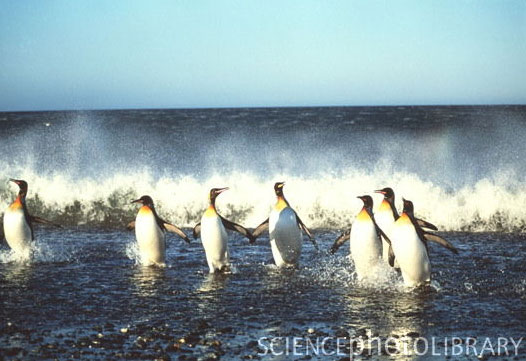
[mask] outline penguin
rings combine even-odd
[[[26,204],[26,198],[28,191],[28,184],[25,180],[9,179],[9,181],[18,185],[19,189],[19,194],[6,210],[4,214],[3,221],[4,236],[8,245],[15,253],[22,254],[29,254],[34,237],[33,222],[38,223],[52,225],[56,227],[61,227],[60,225],[37,216],[29,215]]]
[[[149,266],[155,265],[158,266],[165,266],[165,249],[166,251],[165,234],[166,231],[174,233],[178,235],[188,243],[191,241],[182,230],[174,225],[167,222],[159,217],[155,209],[153,200],[150,196],[145,195],[140,198],[132,201],[131,203],[138,203],[142,205],[137,214],[135,221],[130,222],[127,227],[129,231],[135,229],[135,233],[138,245],[142,265]]]
[[[373,207],[373,199],[368,195],[356,197],[363,201],[363,206],[352,225],[351,229],[340,236],[334,243],[330,252],[334,253],[345,241],[350,240],[350,249],[355,268],[357,275],[360,280],[376,275],[376,268],[382,257],[382,238],[384,239],[388,247],[390,247],[390,239],[379,226],[376,221],[372,211]]]
[[[254,243],[254,238],[251,232],[242,226],[226,219],[218,213],[215,206],[215,202],[218,195],[230,188],[226,187],[224,188],[212,188],[209,193],[209,206],[203,214],[200,222],[193,228],[193,235],[195,239],[200,235],[209,268],[209,273],[224,272],[230,272],[230,264],[228,246],[228,236],[225,229],[233,230],[248,238],[250,243]]]
[[[388,236],[392,226],[396,220],[400,217],[395,206],[395,198],[394,191],[388,187],[374,191],[377,193],[383,194],[384,198],[376,214],[377,221],[381,229],[385,231]],[[439,237],[434,237],[431,233],[427,232],[426,233],[427,240],[437,243],[449,249],[453,249],[456,248],[447,241]],[[439,229],[433,224],[422,219],[414,217],[417,223],[422,228],[430,229],[436,231]],[[383,249],[383,259],[388,261],[389,247]],[[398,268],[395,261],[395,268]]]
[[[391,228],[394,223],[399,217],[398,213],[395,206],[395,196],[393,190],[390,188],[384,188],[380,190],[375,190],[375,193],[379,193],[385,195],[375,215],[376,216],[376,220],[380,228],[388,235],[390,234]],[[382,239],[382,259],[387,263],[389,259],[389,246],[385,239]]]
[[[301,253],[302,245],[302,230],[306,233],[316,249],[318,250],[317,244],[310,230],[304,224],[293,208],[290,205],[286,199],[283,192],[284,182],[277,182],[274,186],[274,190],[278,200],[271,210],[270,216],[255,229],[253,233],[254,237],[256,238],[268,229],[272,253],[276,266],[281,267],[297,267]]]
[[[414,215],[414,207],[411,201],[403,199],[403,212],[399,218],[395,221],[391,231],[391,236],[392,254],[389,261],[392,266],[395,256],[400,267],[405,286],[413,287],[429,283],[431,280],[431,266],[427,241],[435,241],[457,255],[458,250],[443,238],[429,232],[423,230]]]

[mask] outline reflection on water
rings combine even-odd
[[[352,338],[364,340],[365,354],[370,352],[374,355],[388,353],[391,359],[399,359],[410,360],[418,358],[414,348],[416,339],[424,336],[427,324],[426,305],[432,298],[435,291],[431,288],[394,290],[390,291],[371,288],[361,288],[357,287],[344,297],[345,314],[348,317],[344,321]]]
[[[199,288],[196,290],[200,293],[207,293],[214,292],[220,290],[224,288],[228,282],[232,274],[215,273],[211,274],[209,272],[205,277],[201,283]]]
[[[17,262],[13,262],[5,265],[4,272],[4,276],[6,281],[11,283],[19,287],[25,286],[29,283],[33,276],[34,270],[34,265],[28,262],[21,263]]]
[[[131,277],[132,282],[136,287],[136,294],[142,297],[153,297],[158,295],[162,290],[163,284],[166,280],[165,267],[143,266],[136,266],[134,271]]]
[[[371,345],[372,356],[356,358],[376,360],[415,359],[414,345],[421,336],[431,342],[435,338],[438,352],[445,353],[444,338],[454,336],[521,336],[525,331],[524,286],[526,239],[521,235],[507,238],[502,235],[484,234],[448,235],[465,250],[455,257],[435,249],[433,260],[434,280],[430,288],[406,289],[398,273],[389,274],[371,284],[356,281],[353,265],[344,252],[332,256],[317,253],[309,243],[304,245],[299,269],[280,269],[273,265],[267,241],[252,245],[241,242],[233,247],[233,260],[240,270],[231,274],[205,274],[202,249],[197,243],[182,252],[173,248],[168,254],[169,266],[165,268],[134,266],[134,259],[126,257],[126,248],[133,236],[120,231],[108,232],[107,238],[79,229],[77,237],[62,230],[52,230],[38,241],[50,248],[44,253],[54,258],[34,257],[30,264],[0,261],[0,345],[15,345],[34,357],[26,357],[21,353],[13,358],[38,360],[70,358],[82,350],[90,359],[116,359],[117,350],[146,359],[169,357],[175,359],[184,354],[193,359],[207,359],[213,351],[218,358],[229,360],[249,359],[278,360],[303,359],[309,349],[307,342],[321,342],[328,337],[327,352],[337,351],[336,337],[346,338],[342,356],[312,356],[311,361],[348,359],[349,337],[366,336],[380,340],[382,353],[378,355],[378,340]],[[301,338],[301,355],[257,356],[263,348],[258,343],[260,337],[266,337],[267,347],[272,338],[279,338],[275,345],[278,351],[293,350],[293,337]],[[401,352],[384,353],[388,339],[407,340],[408,346],[400,345]],[[337,232],[316,230],[321,246],[329,247]],[[193,347],[179,343],[176,350],[174,342],[182,338],[193,340]],[[75,329],[70,336],[56,330]]]

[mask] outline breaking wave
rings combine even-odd
[[[29,182],[28,208],[32,214],[42,216],[67,226],[86,225],[104,227],[123,227],[135,217],[137,206],[129,203],[146,193],[153,197],[160,215],[173,223],[183,227],[193,227],[199,220],[207,204],[209,188],[228,186],[230,190],[222,194],[217,201],[218,210],[225,216],[249,227],[254,227],[267,218],[271,206],[275,200],[273,185],[275,181],[286,181],[285,192],[287,199],[310,228],[337,229],[348,227],[361,207],[361,201],[355,197],[364,194],[372,194],[377,206],[381,200],[381,195],[372,193],[376,189],[391,185],[397,195],[396,204],[400,210],[402,197],[413,200],[417,216],[435,223],[442,231],[526,232],[526,214],[523,209],[526,202],[526,184],[514,180],[518,177],[512,173],[502,174],[497,178],[483,179],[454,191],[446,189],[419,178],[416,174],[378,171],[372,174],[349,169],[340,176],[329,175],[312,178],[298,177],[288,174],[278,174],[267,179],[248,173],[235,173],[228,175],[215,175],[203,181],[190,176],[156,178],[148,172],[118,173],[100,180],[89,178],[73,179],[65,175],[41,176],[29,170],[10,171]],[[5,209],[16,195],[17,187],[0,176],[0,208]]]
[[[273,185],[275,181],[286,181],[285,194],[304,222],[312,228],[337,229],[348,227],[361,206],[357,196],[371,193],[377,205],[382,197],[373,190],[389,186],[395,190],[399,209],[402,196],[413,201],[416,215],[432,222],[445,231],[525,232],[526,228],[526,163],[524,156],[526,152],[526,106],[504,106],[500,107],[405,107],[153,110],[21,113],[4,113],[0,120],[0,214],[14,198],[17,186],[6,182],[9,177],[24,179],[29,182],[28,207],[33,214],[48,218],[68,226],[122,227],[135,217],[136,207],[129,202],[145,194],[152,196],[161,215],[179,226],[191,227],[198,221],[206,205],[209,188],[227,186],[231,189],[218,198],[217,205],[223,215],[252,228],[267,218],[274,200]]]

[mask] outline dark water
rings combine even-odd
[[[64,229],[37,227],[35,252],[31,261],[19,262],[3,244],[0,250],[0,359],[212,359],[327,360],[349,359],[349,340],[380,338],[381,350],[363,351],[362,359],[476,359],[481,354],[497,359],[526,359],[526,340],[521,342],[517,356],[511,342],[526,336],[526,291],[525,236],[526,106],[505,107],[425,107],[181,110],[145,110],[85,112],[0,113],[0,205],[4,210],[15,196],[16,187],[6,182],[9,176],[29,181],[28,206],[31,212],[64,224]],[[285,194],[322,246],[319,254],[305,241],[300,270],[279,271],[273,267],[268,237],[261,237],[253,247],[236,235],[231,235],[230,247],[235,273],[210,277],[199,239],[188,245],[170,235],[166,269],[143,268],[135,263],[134,235],[122,230],[138,209],[128,203],[144,193],[153,196],[161,215],[178,225],[192,228],[206,206],[208,189],[215,186],[231,186],[217,201],[220,213],[252,228],[265,219],[274,200],[272,184],[286,180]],[[402,196],[414,200],[416,213],[438,225],[447,239],[461,250],[457,257],[432,245],[433,286],[415,290],[404,289],[399,275],[390,272],[373,284],[361,284],[355,280],[352,262],[346,258],[348,246],[332,257],[325,253],[339,233],[351,223],[360,206],[355,197],[386,186],[394,187],[398,205]],[[423,356],[386,347],[389,336],[421,349],[425,338],[430,348]],[[326,339],[325,347],[316,353],[305,344]],[[497,349],[498,337],[507,339],[508,357],[503,346]],[[293,337],[299,338],[297,352],[293,354]],[[274,355],[268,353],[273,337]]]
[[[265,348],[257,344],[261,337],[296,337],[316,339],[361,335],[369,331],[383,340],[391,336],[436,339],[436,359],[444,359],[447,352],[445,344],[453,337],[477,337],[477,352],[481,352],[483,340],[489,336],[496,346],[498,336],[519,339],[526,335],[526,267],[523,256],[526,251],[526,236],[489,233],[444,233],[461,251],[458,257],[436,247],[431,248],[435,287],[411,291],[403,288],[399,276],[393,274],[373,285],[363,285],[355,280],[352,263],[346,258],[347,246],[336,255],[317,254],[307,241],[300,270],[280,271],[272,266],[268,238],[262,239],[254,246],[234,235],[230,244],[232,259],[237,271],[232,275],[208,276],[203,250],[198,241],[188,245],[177,239],[170,239],[167,261],[169,266],[164,269],[140,267],[129,257],[133,234],[116,231],[79,230],[39,231],[40,252],[30,264],[8,262],[0,264],[0,286],[3,302],[1,311],[0,342],[2,355],[7,358],[42,359],[66,358],[97,359],[107,358],[152,359],[168,356],[173,359],[183,356],[200,358],[217,357],[230,360],[251,357],[266,359],[298,359],[310,353],[301,348],[297,356],[279,357],[263,356]],[[315,234],[325,250],[337,233],[320,231]],[[321,354],[317,356],[310,352],[314,359],[339,359]],[[287,349],[282,343],[274,347],[278,353]],[[523,343],[518,356],[526,358],[526,350]],[[336,352],[335,346],[328,343],[327,354]],[[395,352],[393,358],[412,358]],[[375,348],[374,357],[390,359],[388,355],[378,356]],[[180,344],[183,337],[188,343]],[[430,354],[423,358],[435,358]]]

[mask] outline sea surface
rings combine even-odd
[[[30,213],[61,223],[63,229],[36,225],[33,257],[23,260],[10,252],[4,240],[0,248],[0,360],[110,359],[153,360],[323,360],[376,359],[381,360],[526,359],[526,106],[362,107],[89,111],[0,113],[0,214],[16,196],[17,188],[8,178],[24,179],[30,184],[27,205]],[[306,240],[298,270],[280,270],[274,267],[267,233],[253,245],[236,232],[229,235],[233,274],[210,275],[199,238],[188,244],[170,233],[167,237],[167,267],[142,267],[138,261],[134,233],[125,229],[138,210],[130,201],[150,194],[161,216],[190,233],[207,205],[210,187],[231,187],[217,198],[217,208],[223,216],[253,229],[266,218],[275,199],[273,183],[285,180],[285,196],[318,240],[319,252]],[[347,243],[334,256],[327,253],[334,240],[351,225],[362,204],[356,196],[371,194],[377,206],[382,197],[372,191],[388,186],[394,189],[399,210],[402,197],[413,201],[416,215],[439,226],[439,234],[460,249],[458,256],[431,243],[432,285],[415,289],[404,288],[400,275],[387,267],[374,282],[362,283],[356,278]]]

